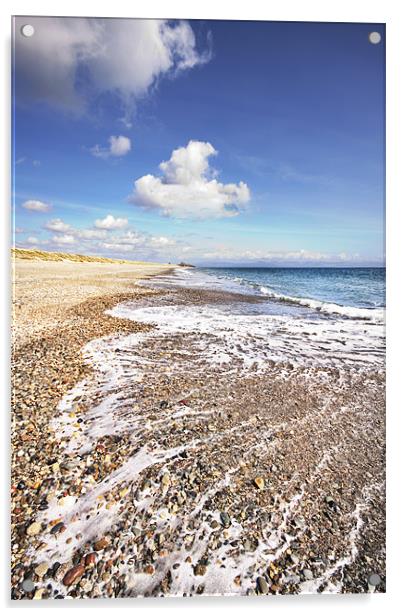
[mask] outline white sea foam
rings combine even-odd
[[[215,306],[163,306],[138,308],[135,304],[124,303],[109,311],[112,316],[130,319],[144,323],[157,325],[157,329],[150,332],[145,336],[159,336],[181,334],[192,336],[192,340],[208,362],[218,365],[224,365],[234,361],[241,362],[245,368],[255,367],[264,368],[269,361],[279,361],[290,362],[296,365],[323,366],[366,366],[374,364],[382,367],[384,356],[384,330],[381,324],[349,319],[326,319],[292,318],[276,315],[235,313],[235,305],[228,311],[226,307]]]
[[[353,319],[359,319],[383,323],[385,316],[385,310],[382,308],[365,308],[350,306],[344,306],[334,303],[321,301],[316,299],[294,297],[277,293],[266,287],[261,286],[259,290],[264,295],[270,298],[277,300],[313,309],[322,313],[330,315],[338,315],[342,317],[347,317]]]

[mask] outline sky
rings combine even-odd
[[[384,266],[384,134],[385,26],[377,24],[148,20],[20,17],[15,19],[13,66],[13,184],[14,240],[17,247],[163,262],[185,262],[209,266]],[[27,24],[34,26],[34,36],[24,37],[20,29]],[[379,44],[370,43],[369,34],[374,31],[382,35]]]

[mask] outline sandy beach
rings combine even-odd
[[[170,270],[171,266],[162,264],[144,263],[133,264],[127,263],[77,262],[68,260],[58,261],[17,258],[13,263],[13,332],[19,345],[42,334],[66,325],[73,319],[74,308],[86,301],[121,294],[132,289],[136,281]]]
[[[258,313],[250,325],[249,314],[258,310],[260,299],[227,292],[178,286],[172,266],[31,261],[15,260],[12,439],[12,598],[119,597],[210,594],[240,595],[333,592],[367,592],[369,575],[379,574],[382,580],[375,590],[385,591],[385,415],[383,359],[380,346],[366,352],[360,333],[376,334],[375,326],[347,321],[335,332],[332,320],[308,323],[310,329],[286,329],[285,320],[266,319],[263,334]],[[135,284],[148,277],[147,286]]]

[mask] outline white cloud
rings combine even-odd
[[[133,246],[131,245],[125,244],[121,244],[117,242],[105,242],[101,244],[101,247],[109,251],[111,251],[115,253],[119,253],[123,252],[127,253],[133,251]]]
[[[136,180],[134,194],[129,198],[132,202],[147,208],[160,210],[164,215],[180,218],[191,218],[195,219],[218,218],[236,216],[250,199],[250,192],[248,186],[244,182],[225,184],[218,182],[215,178],[216,172],[210,168],[208,158],[218,153],[209,142],[191,141],[186,146],[174,150],[169,160],[161,163],[159,167],[163,174],[161,178],[148,174]]]
[[[158,237],[135,231],[130,230],[123,234],[109,237],[106,241],[99,244],[99,248],[106,251],[106,254],[113,255],[132,255],[128,258],[139,258],[143,259],[164,261],[172,259],[172,251],[177,252],[176,247],[177,243],[174,239],[163,236]]]
[[[162,236],[158,237],[152,237],[150,241],[150,242],[153,247],[162,248],[163,248],[176,245],[176,241],[171,238],[165,237],[166,236]]]
[[[75,240],[74,236],[69,234],[64,234],[66,235],[61,235],[53,236],[52,238],[52,242],[58,245],[69,245],[74,244],[76,240]]]
[[[95,222],[95,227],[99,229],[117,229],[122,228],[128,224],[128,220],[125,218],[116,218],[112,215],[108,214],[104,219],[97,219]]]
[[[133,247],[141,247],[147,244],[149,245],[149,236],[136,231],[130,230],[123,234],[108,238],[108,240],[102,244],[103,248],[120,250],[129,251],[133,250]]]
[[[17,36],[15,53],[17,98],[30,104],[34,101],[44,101],[55,106],[80,112],[84,110],[89,100],[93,101],[104,92],[117,95],[122,103],[127,119],[136,101],[147,94],[163,76],[175,76],[182,71],[210,61],[211,53],[209,48],[203,52],[198,52],[194,32],[188,22],[150,19],[117,19],[30,17],[30,21],[36,30],[33,39]],[[16,33],[25,22],[22,18],[16,18]]]
[[[97,254],[108,256],[130,255],[135,259],[166,260],[166,254],[171,261],[173,251],[177,252],[181,247],[174,238],[154,235],[131,228],[123,229],[128,223],[127,219],[117,218],[110,214],[103,219],[95,220],[93,228],[77,228],[67,223],[60,218],[56,218],[49,221],[42,227],[49,232],[48,238],[42,240],[34,235],[19,244],[23,246],[38,245],[47,245],[52,250],[56,250],[60,247],[84,254]],[[33,235],[38,232],[32,231]]]
[[[110,154],[113,156],[118,157],[126,155],[131,149],[131,142],[129,138],[124,136],[112,136],[109,138],[110,148]]]
[[[19,158],[15,161],[16,166],[17,165],[19,165],[23,163],[31,161],[30,160],[30,159],[24,156]],[[41,164],[42,163],[38,160],[34,159],[33,161],[32,159],[32,166],[37,167],[39,167]]]
[[[63,222],[61,219],[57,218],[49,221],[44,225],[44,228],[51,231],[59,233],[65,233],[72,230],[71,226],[67,223]]]
[[[84,230],[79,230],[75,231],[75,234],[78,238],[86,240],[97,239],[102,239],[106,237],[107,237],[107,231],[105,230],[87,229],[82,229]]]
[[[42,212],[47,212],[51,209],[51,205],[38,200],[28,200],[21,204],[23,205],[21,206],[28,210]]]
[[[126,245],[127,246],[146,246],[154,248],[163,248],[176,245],[176,241],[172,238],[169,238],[165,236],[150,236],[146,234],[131,230],[129,230],[122,235],[121,235],[108,239],[107,244],[110,246],[117,242],[120,246]]]
[[[77,229],[73,227],[59,218],[48,221],[44,226],[45,229],[56,233],[65,234],[69,236],[73,236],[77,238],[85,240],[96,239],[104,239],[107,235],[107,230],[99,229]],[[117,219],[117,222],[123,220],[121,219]],[[96,221],[99,222],[105,222],[106,218],[104,221]]]
[[[218,262],[233,262],[237,263],[241,262],[245,263],[260,262],[283,263],[293,263],[297,264],[304,263],[342,263],[346,261],[356,261],[363,260],[359,254],[350,255],[344,252],[338,253],[328,253],[303,249],[286,251],[267,251],[255,249],[250,249],[238,250],[227,247],[219,247],[218,249],[203,253],[198,255],[204,260]]]
[[[121,157],[127,154],[131,149],[131,141],[128,137],[122,136],[111,136],[108,141],[109,141],[109,147],[103,147],[96,145],[90,150],[92,154],[96,157],[104,159],[111,157]]]
[[[143,245],[147,236],[144,235],[136,231],[128,230],[124,235],[116,237],[116,241],[117,241],[122,244],[133,245]]]

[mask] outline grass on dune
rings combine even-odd
[[[11,248],[12,257],[21,259],[32,260],[57,261],[88,262],[124,264],[143,265],[147,265],[151,264],[150,262],[140,261],[136,261],[121,259],[115,259],[97,256],[88,256],[84,255],[59,252],[50,252],[33,249]]]

